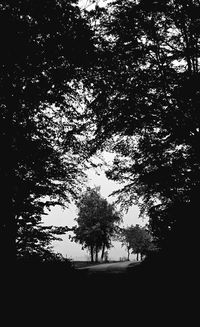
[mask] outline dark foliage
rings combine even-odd
[[[127,260],[129,260],[130,253],[133,253],[137,255],[137,260],[139,260],[139,253],[140,255],[140,259],[142,260],[144,255],[150,254],[148,253],[156,250],[156,249],[153,243],[153,239],[149,231],[146,226],[142,227],[137,224],[134,226],[132,225],[125,228],[121,228],[121,230],[119,234],[119,239],[122,243],[122,246],[125,246],[127,251]]]
[[[76,5],[76,1],[35,1],[31,0],[23,1],[8,1],[0,1],[0,38],[1,42],[0,65],[0,137],[1,159],[0,171],[1,189],[1,214],[0,231],[1,247],[4,257],[12,261],[16,256],[16,239],[19,228],[21,232],[34,229],[40,221],[45,208],[58,204],[64,204],[77,195],[82,177],[82,156],[81,151],[77,154],[80,148],[79,140],[81,120],[78,109],[78,84],[84,76],[92,48],[92,35],[86,22],[81,16],[80,10]]]
[[[94,90],[94,98],[88,109],[95,118],[97,127],[93,142],[94,148],[101,148],[106,141],[112,139],[108,146],[114,151],[118,152],[112,168],[107,174],[109,178],[126,184],[119,194],[119,201],[128,207],[134,203],[141,205],[141,212],[149,215],[152,231],[159,240],[159,244],[163,243],[163,238],[174,247],[179,242],[184,250],[183,237],[186,233],[187,221],[197,212],[200,180],[199,169],[199,142],[200,138],[199,101],[199,44],[200,22],[198,14],[200,10],[198,1],[124,1],[114,1],[111,6],[102,12],[96,36],[100,53],[93,78]]]

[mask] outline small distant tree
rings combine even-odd
[[[122,246],[125,246],[127,251],[127,260],[130,260],[131,243],[132,241],[132,226],[126,228],[123,228],[121,231],[119,235],[119,239],[122,243]]]
[[[142,260],[143,257],[148,251],[152,246],[152,237],[146,227],[141,227],[137,224],[134,226],[132,225],[128,227],[122,229],[120,235],[120,239],[122,243],[122,246],[125,246],[127,250],[128,255],[127,260],[131,259],[130,258],[130,253],[135,253],[137,256],[137,260],[139,260],[139,253]]]
[[[88,249],[90,253],[91,258],[91,262],[94,262],[94,254],[95,256],[95,261],[98,262],[98,254],[101,249],[101,260],[105,259],[105,250],[111,248],[111,241],[115,234],[117,230],[117,226],[121,220],[120,214],[116,210],[113,204],[108,203],[100,194],[100,188],[96,187],[97,188],[87,188],[86,192],[83,193],[79,200],[77,204],[78,210],[78,217],[75,219],[78,225],[73,228],[75,236],[70,239],[81,244],[83,249]]]

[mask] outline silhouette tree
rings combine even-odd
[[[131,245],[132,239],[132,232],[131,227],[127,227],[127,228],[122,229],[120,233],[119,239],[122,243],[122,246],[125,246],[127,250],[127,259],[129,262],[130,258]]]
[[[127,260],[130,260],[130,253],[135,253],[137,256],[137,262],[139,259],[139,253],[141,257],[141,260],[143,256],[148,253],[148,252],[152,247],[152,236],[151,236],[149,231],[147,231],[146,227],[141,227],[137,224],[134,226],[132,225],[128,227],[121,229],[121,231],[119,235],[119,239],[122,243],[122,246],[125,246],[127,250],[127,254],[128,254]]]
[[[26,226],[21,226],[18,228],[18,232],[16,240],[17,253],[17,257],[20,262],[32,262],[37,263],[35,262],[41,263],[50,261],[54,261],[56,258],[59,259],[56,255],[53,250],[52,241],[62,241],[62,239],[58,236],[64,234],[68,231],[67,227],[43,226],[39,223],[35,226],[30,226],[30,224],[26,224]]]
[[[95,256],[95,261],[98,261],[98,254],[100,250],[102,250],[101,259],[103,260],[105,254],[105,250],[111,248],[111,243],[112,237],[116,234],[117,225],[121,220],[120,214],[116,210],[113,204],[109,204],[106,199],[102,198],[99,192],[101,190],[98,188],[87,188],[86,192],[84,192],[80,198],[77,203],[78,211],[78,217],[75,219],[78,225],[73,228],[75,236],[70,239],[81,244],[83,248],[87,248],[89,250],[91,257],[91,262],[94,262],[94,254]]]
[[[0,57],[0,135],[1,163],[0,167],[1,197],[0,245],[2,250],[1,260],[13,261],[16,257],[16,239],[18,230],[29,222],[34,225],[40,220],[45,208],[53,205],[66,203],[72,197],[76,196],[79,190],[79,182],[82,178],[82,165],[84,149],[80,150],[80,136],[83,131],[82,119],[77,102],[81,96],[77,86],[84,77],[91,57],[92,47],[92,36],[89,26],[81,15],[80,11],[74,0],[60,1],[50,0],[38,1],[13,1],[0,1],[0,38],[2,46]]]
[[[186,214],[178,214],[178,209],[187,207],[187,211],[194,214],[198,207],[198,196],[200,187],[199,152],[200,121],[199,116],[199,49],[200,21],[199,16],[200,6],[198,1],[187,0],[183,2],[178,0],[154,1],[135,1],[124,0],[113,2],[100,16],[96,36],[100,53],[93,77],[93,99],[88,107],[97,126],[94,139],[91,143],[95,148],[101,147],[107,140],[111,139],[109,146],[112,150],[118,152],[112,168],[107,174],[109,178],[126,184],[119,192],[119,199],[126,207],[135,203],[141,206],[141,213],[146,212],[152,221],[152,231],[156,233],[157,237],[170,236],[175,225],[183,228],[176,228],[177,237],[187,237]],[[177,214],[172,214],[172,206]],[[191,248],[195,248],[193,239]],[[168,228],[168,233],[162,232]],[[157,225],[159,220],[159,229]]]

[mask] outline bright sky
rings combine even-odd
[[[77,210],[75,204],[70,204],[69,208],[63,210],[62,208],[58,207],[54,207],[48,215],[44,219],[44,225],[66,226],[71,227],[77,223],[74,220],[77,214]],[[58,241],[54,242],[54,251],[61,253],[71,259],[78,260],[89,260],[89,255],[87,250],[82,250],[80,245],[76,243],[69,240],[70,233],[68,233],[62,237],[64,241]],[[94,187],[95,186],[101,186],[100,194],[110,202],[114,201],[114,198],[108,197],[112,192],[120,187],[119,184],[116,183],[107,179],[104,173],[100,170],[96,171],[93,169],[89,169],[87,173],[89,180],[88,186]],[[132,206],[129,210],[127,214],[124,215],[123,220],[122,226],[128,226],[137,224],[144,225],[147,221],[143,220],[142,218],[138,218],[139,211],[137,206]],[[110,260],[118,260],[123,257],[127,256],[125,248],[122,248],[120,242],[112,242],[113,246],[109,251],[109,255],[108,256]],[[112,160],[113,156],[109,153],[105,153],[104,157],[108,163]],[[134,260],[135,256],[133,255],[129,258]]]
[[[80,8],[89,9],[87,10],[91,9],[90,10],[95,8],[95,5],[97,5],[101,7],[105,7],[104,6],[111,1],[106,0],[79,0],[79,4]]]

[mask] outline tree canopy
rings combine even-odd
[[[60,254],[56,254],[53,248],[52,241],[62,241],[62,238],[58,236],[66,233],[68,231],[68,227],[44,226],[40,223],[36,224],[31,224],[23,226],[21,225],[18,230],[16,241],[17,252],[18,262],[28,262],[39,263],[56,261],[60,261],[60,259],[64,259]]]
[[[71,239],[81,244],[83,248],[87,248],[90,253],[92,263],[94,260],[94,253],[95,255],[95,260],[98,261],[98,254],[101,249],[102,251],[101,259],[104,260],[105,248],[109,249],[111,246],[112,237],[114,236],[117,230],[118,225],[121,220],[121,216],[116,210],[113,204],[108,203],[100,194],[100,188],[87,188],[86,192],[84,192],[77,203],[78,211],[78,217],[76,218],[77,226],[74,227],[74,232],[75,236]]]
[[[141,260],[144,255],[146,255],[154,247],[153,245],[153,241],[152,237],[150,233],[146,227],[142,227],[137,224],[134,226],[132,225],[125,228],[122,228],[119,234],[119,239],[122,243],[122,246],[125,246],[127,250],[128,258],[127,256],[128,261],[130,257],[130,253],[133,253],[137,255],[137,260],[139,260],[139,253],[141,256]]]
[[[199,182],[199,138],[200,134],[199,105],[199,68],[200,6],[199,1],[192,0],[182,1],[177,0],[155,1],[134,1],[125,0],[112,2],[107,11],[103,10],[100,16],[96,37],[100,54],[95,68],[95,73],[92,77],[94,86],[94,97],[88,109],[95,118],[97,126],[93,141],[94,147],[99,148],[107,140],[111,139],[110,146],[111,150],[118,152],[113,166],[107,174],[109,178],[126,184],[119,194],[119,199],[128,207],[134,203],[141,205],[141,210],[149,215],[152,228],[160,238],[167,237],[174,228],[180,231],[178,235],[182,234],[187,235],[186,221],[188,216],[188,212],[195,214],[198,206]],[[165,224],[168,230],[166,234]]]
[[[78,195],[83,177],[84,160],[89,151],[92,154],[105,146],[117,154],[112,167],[107,172],[108,177],[124,184],[118,195],[119,200],[126,208],[135,203],[141,206],[141,212],[150,216],[150,227],[156,238],[159,246],[168,248],[170,243],[176,246],[176,239],[181,236],[182,242],[187,236],[187,218],[197,211],[200,186],[199,152],[200,128],[199,101],[199,79],[200,5],[198,0],[147,0],[113,0],[106,9],[96,6],[95,10],[82,14],[76,0],[12,1],[0,1],[0,36],[2,47],[0,55],[0,142],[1,154],[0,177],[2,185],[1,198],[0,247],[6,249],[4,256],[11,259],[16,257],[16,239],[22,237],[22,231],[37,229],[39,236],[41,217],[47,208],[57,204],[64,205]],[[104,244],[108,248],[110,240],[97,233],[99,239],[95,246],[97,250]],[[99,199],[103,208],[115,216],[114,207]],[[94,246],[95,243],[88,244],[81,241],[84,246]],[[98,222],[94,229],[98,230]]]
[[[8,1],[0,1],[0,38],[2,46],[0,57],[0,139],[1,157],[0,176],[2,188],[1,193],[1,213],[0,232],[1,248],[6,249],[3,254],[9,261],[16,257],[16,240],[18,229],[27,224],[32,224],[33,228],[38,224],[45,207],[58,204],[64,205],[77,195],[83,175],[83,159],[84,149],[80,150],[81,136],[83,129],[83,122],[78,103],[80,96],[77,90],[92,59],[91,55],[93,47],[92,36],[89,26],[81,14],[76,1],[72,0],[62,1],[50,0],[38,1],[31,0],[23,1]]]

